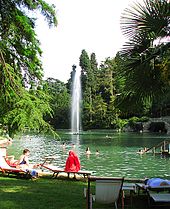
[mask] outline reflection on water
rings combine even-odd
[[[50,137],[51,136],[46,137],[31,135],[22,136],[20,140],[18,139],[14,140],[13,145],[8,148],[8,154],[14,154],[17,158],[21,154],[23,149],[27,148],[31,150],[31,155],[30,157],[31,161],[39,163],[42,162],[44,157],[53,155],[57,157],[53,164],[64,167],[67,156],[69,150],[73,148],[73,144],[75,144],[75,149],[81,161],[82,169],[93,171],[93,175],[108,176],[124,176],[128,178],[160,177],[165,177],[170,179],[170,158],[161,158],[161,156],[156,156],[149,154],[140,155],[135,152],[144,147],[150,147],[157,144],[162,141],[166,139],[167,140],[169,139],[167,135],[155,134],[151,134],[121,133],[115,133],[106,131],[86,132],[82,133],[82,135],[72,135],[69,133],[60,131],[61,140],[59,141]],[[90,147],[91,155],[87,157],[85,153],[86,147]],[[66,142],[66,146],[64,150],[62,146],[63,142]],[[100,154],[98,155],[95,154],[97,149],[99,150]]]

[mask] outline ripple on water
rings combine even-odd
[[[81,135],[79,141],[74,141],[76,145],[76,149],[80,159],[82,165],[84,169],[94,171],[93,175],[116,176],[127,176],[133,178],[142,178],[146,176],[151,177],[153,176],[170,177],[170,159],[165,158],[165,159],[158,156],[154,156],[150,154],[142,155],[136,154],[137,150],[145,146],[150,147],[162,141],[161,136],[150,135],[140,134],[125,134],[109,133],[112,137],[108,139],[99,133],[97,133],[95,137],[89,134],[87,135]],[[43,137],[31,135],[22,136],[21,140],[14,140],[13,144],[8,150],[8,154],[14,154],[18,158],[24,148],[27,148],[31,150],[30,160],[34,162],[42,162],[44,157],[53,155],[58,157],[54,162],[55,165],[60,166],[60,165],[64,166],[66,160],[68,155],[68,151],[72,148],[71,145],[73,142],[71,136],[65,135],[64,139],[64,135],[61,141],[56,140],[51,137]],[[85,150],[88,145],[92,153],[88,158],[85,154]],[[63,151],[61,146],[63,141],[67,144],[65,152]],[[99,149],[100,154],[97,156],[95,155],[96,149]]]

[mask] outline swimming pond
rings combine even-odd
[[[66,159],[68,155],[69,150],[73,148],[72,144],[75,144],[74,148],[80,158],[82,169],[93,171],[93,175],[104,176],[113,176],[117,177],[122,176],[129,178],[159,177],[166,178],[170,179],[170,158],[166,158],[159,155],[147,154],[141,155],[136,153],[138,150],[145,147],[151,147],[159,143],[164,140],[168,140],[170,136],[161,134],[141,133],[118,133],[106,130],[82,132],[82,135],[73,135],[68,131],[58,130],[61,139],[54,139],[51,135],[46,136],[42,136],[34,135],[30,134],[24,135],[19,138],[14,139],[13,144],[8,149],[8,155],[14,154],[17,159],[22,152],[23,149],[27,148],[31,151],[30,158],[31,162],[39,163],[43,162],[44,157],[49,156],[55,156],[56,158],[53,164],[60,167],[64,167]],[[91,154],[87,156],[85,152],[87,146],[90,148]],[[66,147],[64,149],[62,145],[64,141],[66,143]],[[96,156],[96,150],[99,150],[99,154]]]

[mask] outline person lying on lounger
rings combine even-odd
[[[12,139],[9,137],[5,139],[1,139],[0,142],[0,147],[6,147],[12,144]]]
[[[14,155],[8,155],[7,152],[7,147],[11,145],[12,145],[13,140],[9,137],[7,138],[9,139],[6,139],[0,140],[0,149],[1,147],[0,152],[0,156],[3,156],[8,164],[9,165],[13,167],[16,167],[17,161],[19,161],[14,159]]]
[[[147,179],[145,180],[145,184],[150,187],[164,186],[168,185],[166,186],[170,185],[170,180],[158,178],[150,178],[152,179]]]
[[[8,156],[7,154],[5,158],[5,159],[8,165],[10,165],[12,167],[16,167],[18,164],[18,159],[17,161],[13,155]]]

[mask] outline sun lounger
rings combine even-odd
[[[66,172],[64,169],[57,166],[54,166],[51,164],[56,157],[54,156],[47,156],[49,157],[45,157],[44,161],[41,165],[40,163],[41,168],[44,168],[52,172],[53,172],[52,178],[53,176],[53,178],[57,178],[58,174],[60,173],[64,173],[68,175],[68,179],[70,176],[70,174],[74,174],[83,175],[84,178],[87,177],[93,173],[90,171],[84,170],[80,170],[77,172]]]
[[[1,156],[0,159],[0,172],[2,172],[4,174],[9,174],[7,175],[12,174],[14,174],[18,176],[24,176],[25,178],[29,178],[30,176],[29,171],[27,171],[17,168],[12,167],[8,165],[4,157]]]
[[[67,172],[63,169],[56,166],[51,165],[41,164],[41,167],[49,170],[53,172],[53,177],[55,178],[57,177],[59,173],[66,173],[68,175],[68,179],[71,173],[74,174],[82,175],[85,177],[83,178],[90,176],[88,175],[92,175],[90,174],[93,172],[84,170],[80,170],[77,172]]]

